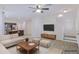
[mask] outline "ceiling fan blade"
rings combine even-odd
[[[36,9],[33,7],[27,7],[29,8]]]
[[[49,8],[40,8],[43,10],[49,10]]]
[[[32,11],[35,12],[36,12],[36,10]]]
[[[45,6],[51,6],[53,4],[45,4]]]

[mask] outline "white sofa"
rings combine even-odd
[[[0,54],[10,54],[10,53],[1,43],[0,46]]]
[[[24,39],[28,37],[24,36],[18,36],[18,34],[12,34],[10,35],[0,35],[0,43],[4,45],[5,47],[9,47],[18,43],[22,41],[22,40],[26,40]]]

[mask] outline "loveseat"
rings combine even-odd
[[[56,53],[56,54],[61,54],[61,53],[64,53],[64,54],[77,54],[78,53],[78,44],[74,42],[68,42],[68,41],[64,41],[64,40],[58,40],[58,39],[56,39],[56,36],[52,34],[45,34],[45,33],[41,35],[40,46],[48,49],[47,50],[45,48],[43,52],[48,54],[52,53],[52,54]],[[45,50],[46,50],[46,51]],[[45,51],[45,52],[44,51]]]

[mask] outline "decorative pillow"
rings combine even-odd
[[[40,45],[44,47],[49,48],[51,44],[51,40],[43,39],[41,40],[40,41]]]

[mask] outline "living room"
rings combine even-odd
[[[33,54],[63,54],[67,53],[68,54],[72,53],[73,55],[73,53],[77,54],[78,53],[78,49],[79,39],[78,41],[79,35],[78,36],[79,32],[79,27],[78,29],[79,23],[78,25],[79,20],[77,19],[79,19],[78,14],[79,16],[79,8],[78,10],[79,5],[75,5],[71,4],[73,5],[66,4],[68,5],[64,4],[66,5],[59,4],[61,5],[53,4],[37,4],[39,5],[33,4],[17,4],[19,5],[15,4],[11,5],[7,4],[8,5],[0,5],[0,20],[1,18],[0,23],[0,43],[1,47],[0,47],[2,50],[0,50],[0,53],[3,54],[3,53],[6,54],[24,54],[21,52],[24,52],[25,54],[30,53],[28,49],[24,47],[28,47],[19,43],[23,41],[25,42],[22,42],[26,44],[25,41],[34,41],[36,42],[37,40],[37,45],[33,46],[35,47],[33,48],[38,47],[40,48],[36,51],[33,51]],[[32,42],[30,45],[31,45],[34,43]],[[51,47],[49,46],[53,45],[53,47]],[[23,51],[18,51],[20,50],[25,50]],[[31,49],[33,47],[32,45]],[[21,46],[22,48],[19,47]],[[64,48],[64,53],[63,51]],[[26,53],[25,52],[26,49]],[[2,48],[3,46],[3,49]]]

